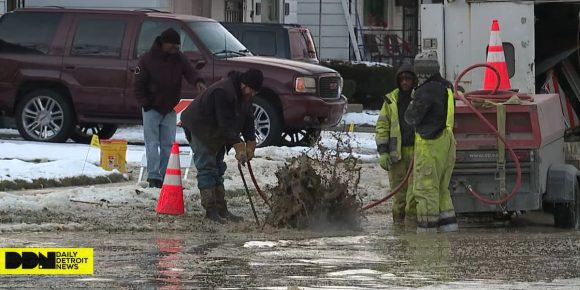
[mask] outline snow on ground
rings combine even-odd
[[[11,159],[9,160],[0,160],[0,181],[5,181],[24,180],[30,182],[41,178],[52,179],[62,179],[82,175],[90,177],[106,176],[112,173],[90,163],[86,163],[81,160],[63,160],[40,163],[33,163],[15,159]]]
[[[138,126],[120,127],[116,132],[113,138],[118,139],[125,139],[129,141],[127,142],[134,143],[144,143],[143,126],[139,125]],[[181,144],[186,144],[188,143],[183,129],[178,127],[176,137],[176,141]]]
[[[377,111],[363,111],[362,113],[358,113],[352,112],[344,114],[341,122],[345,123],[347,125],[353,124],[359,126],[375,126],[377,121],[379,112]]]
[[[68,143],[64,144],[54,143],[32,142],[13,140],[0,141],[0,159],[19,159],[25,161],[33,161],[42,160],[46,161],[67,160],[77,160],[84,161],[86,157],[88,163],[100,164],[100,150],[85,144]],[[143,154],[145,150],[143,146],[135,146],[129,145],[127,150],[126,161],[134,163],[140,162]]]
[[[385,67],[393,67],[392,65],[385,63],[379,62],[361,61],[351,61],[351,64],[362,64],[367,66],[368,67],[382,66]]]

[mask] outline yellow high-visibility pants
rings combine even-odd
[[[402,157],[400,161],[392,165],[388,173],[389,177],[390,189],[392,191],[403,181],[405,177],[414,155],[414,146],[405,146],[401,148],[401,153]],[[392,214],[394,223],[398,224],[402,224],[405,218],[405,214],[407,194],[412,190],[412,174],[407,182],[393,198]]]
[[[455,161],[456,146],[453,132],[446,128],[437,139],[424,139],[417,135],[415,142],[415,155],[413,175],[413,187],[411,194],[407,195],[407,201],[406,216],[410,218],[416,217],[417,228],[417,232],[435,232],[438,230],[445,232],[458,230],[457,220],[451,198],[449,188],[450,183]]]

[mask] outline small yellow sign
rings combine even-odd
[[[93,248],[0,248],[0,275],[52,275],[56,274],[77,275],[92,275],[94,263],[93,252]]]
[[[353,133],[355,128],[355,124],[354,123],[350,123],[349,129],[349,133]]]
[[[99,138],[97,134],[93,134],[91,140],[90,146],[93,147],[100,148],[100,143]]]

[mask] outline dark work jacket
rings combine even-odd
[[[195,85],[202,80],[199,75],[186,57],[180,51],[176,54],[169,54],[162,51],[159,36],[155,41],[150,51],[141,56],[136,72],[134,87],[135,96],[140,104],[145,110],[154,109],[160,113],[165,114],[170,113],[178,103],[181,97],[182,80],[184,76],[190,84]]]
[[[430,78],[424,83],[415,89],[412,100],[405,114],[405,120],[411,125],[415,127],[417,133],[424,139],[434,139],[438,137],[446,126],[447,113],[448,95],[447,89],[450,88],[450,83],[437,74]]]
[[[182,126],[209,149],[212,153],[217,151],[224,147],[230,148],[234,144],[242,142],[240,135],[241,134],[245,141],[256,141],[254,118],[251,99],[244,100],[241,91],[240,72],[230,72],[227,77],[210,86],[201,96],[197,98],[182,112],[181,117]]]

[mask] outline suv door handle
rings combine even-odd
[[[76,66],[65,66],[65,70],[76,70]]]

